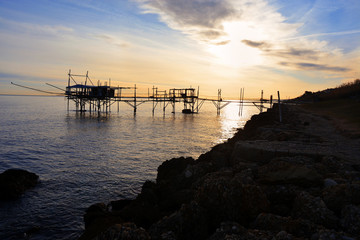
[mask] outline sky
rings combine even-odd
[[[63,88],[67,83],[69,68],[73,74],[84,74],[88,71],[91,79],[95,81],[109,82],[114,86],[132,86],[136,84],[140,92],[147,93],[147,89],[155,86],[162,90],[177,88],[200,87],[200,96],[204,97],[217,95],[217,89],[222,89],[223,99],[237,99],[241,88],[245,88],[245,98],[258,98],[262,89],[266,96],[275,95],[278,90],[283,98],[296,97],[307,91],[316,91],[336,86],[360,78],[360,0],[173,0],[105,0],[101,1],[89,0],[0,0],[0,94],[39,94],[30,90],[13,86],[11,82],[48,91],[58,92],[56,88],[51,88],[47,83]],[[79,83],[85,79],[76,79]]]

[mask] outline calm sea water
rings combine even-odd
[[[237,128],[241,128],[250,117],[258,111],[253,107],[246,107],[242,117],[238,117],[238,104],[231,104],[223,109],[220,116],[216,116],[216,109],[211,102],[205,103],[199,114],[189,115],[181,114],[181,105],[177,105],[176,114],[171,114],[172,108],[168,106],[165,115],[159,105],[153,116],[151,103],[141,104],[135,117],[131,107],[123,103],[120,104],[120,112],[117,112],[117,104],[113,105],[111,114],[81,114],[71,110],[66,110],[67,101],[62,97],[20,96],[0,96],[0,172],[10,168],[21,168],[35,173],[40,176],[40,182],[35,188],[28,191],[19,199],[11,202],[0,202],[0,239],[23,239],[26,231],[35,227],[39,229],[29,239],[76,239],[84,231],[83,215],[87,207],[98,202],[106,202],[123,198],[130,199],[135,197],[145,180],[155,180],[158,166],[164,161],[174,157],[189,156],[196,158],[216,144],[232,137]]]

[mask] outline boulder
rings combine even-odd
[[[305,187],[320,186],[323,184],[321,177],[315,170],[302,164],[294,162],[281,160],[282,159],[272,159],[269,163],[264,165],[259,168],[258,174],[259,182],[266,184],[291,184]]]
[[[223,172],[213,173],[206,175],[198,187],[195,194],[195,199],[207,212],[211,227],[216,228],[221,222],[228,221],[233,221],[238,222],[243,225],[248,223],[251,220],[255,219],[258,214],[268,209],[269,203],[264,193],[259,186],[252,184],[245,184],[242,182],[243,178],[237,175],[233,176],[232,172]]]
[[[273,232],[278,232],[285,231],[295,236],[301,237],[305,237],[310,238],[312,234],[316,232],[316,225],[307,220],[301,219],[294,219],[290,217],[283,217],[268,213],[260,213],[252,225],[253,228],[261,230],[267,230]]]
[[[243,236],[247,234],[247,229],[235,222],[222,222],[219,228],[217,228],[214,234],[212,234],[208,240],[218,240],[225,239],[229,236],[233,235],[241,235]]]
[[[298,194],[294,201],[292,212],[292,218],[300,218],[309,220],[314,223],[332,229],[336,228],[338,225],[338,220],[335,214],[330,210],[327,207],[323,201],[320,197],[314,197],[304,191]]]
[[[150,240],[149,236],[145,230],[136,226],[135,224],[131,223],[123,223],[121,224],[116,224],[107,229],[106,231],[101,233],[91,240]]]
[[[293,202],[299,190],[299,188],[293,185],[287,184],[283,184],[285,185],[266,185],[262,187],[267,196],[268,201],[269,199],[270,205],[270,212],[281,216],[290,216]]]
[[[335,230],[323,229],[319,229],[318,232],[314,233],[312,237],[311,236],[311,240],[355,240],[358,238],[353,238],[342,232],[336,232]]]
[[[17,169],[10,169],[0,174],[0,200],[8,200],[15,199],[19,197],[28,189],[35,187],[38,182],[39,176],[34,173],[29,172],[25,170]]]
[[[194,163],[194,159],[190,157],[188,158],[180,157],[178,158],[174,158],[170,160],[168,160],[162,163],[158,168],[158,172],[156,181],[159,183],[163,181],[169,181],[174,182],[179,174],[181,174],[187,166],[188,164],[192,164]]]
[[[351,204],[358,205],[360,204],[360,186],[359,182],[353,182],[355,183],[347,184],[340,184],[332,186],[329,187],[324,189],[322,193],[323,199],[326,204],[328,208],[335,212],[338,215],[340,215],[341,210],[347,205]]]
[[[194,201],[188,204],[184,204],[179,211],[177,211],[170,216],[166,216],[156,223],[149,228],[149,232],[152,239],[190,239],[205,239],[208,234],[207,221],[205,209],[204,209],[195,202]]]
[[[353,205],[346,205],[342,210],[341,215],[342,217],[340,222],[342,227],[344,231],[354,235],[355,236],[360,236],[360,207]]]

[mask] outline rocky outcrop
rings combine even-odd
[[[29,172],[25,170],[17,169],[10,169],[0,174],[0,200],[8,200],[15,199],[19,197],[28,189],[35,187],[37,183],[39,178],[36,174]]]
[[[196,160],[182,157],[166,161],[159,167],[156,182],[149,181],[145,182],[139,195],[133,200],[119,200],[111,202],[108,206],[101,204],[91,206],[85,215],[86,231],[81,239],[135,239],[208,239],[212,240],[231,239],[315,239],[355,239],[360,233],[360,175],[359,158],[349,142],[339,149],[340,140],[325,129],[324,119],[309,116],[302,112],[283,107],[283,122],[278,123],[277,107],[253,117],[235,136],[224,143],[216,146]],[[94,226],[107,222],[101,229]],[[128,231],[133,235],[122,235]],[[133,238],[134,235],[139,234],[137,238]]]

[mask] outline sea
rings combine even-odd
[[[197,158],[217,144],[225,141],[229,138],[250,119],[252,115],[258,113],[257,107],[245,106],[240,117],[239,113],[239,103],[232,103],[222,109],[220,115],[217,115],[216,107],[210,102],[205,102],[198,114],[181,114],[182,105],[177,103],[175,113],[170,105],[163,112],[163,105],[158,105],[153,113],[153,103],[144,103],[139,106],[135,115],[132,107],[125,103],[113,104],[109,113],[76,112],[74,103],[70,102],[70,108],[67,110],[67,101],[64,97],[44,96],[9,96],[1,95],[0,100],[0,172],[13,168],[27,170],[40,176],[38,186],[27,191],[18,200],[0,202],[0,239],[77,239],[84,230],[83,214],[90,205],[101,202],[107,203],[113,200],[132,199],[140,192],[142,184],[147,180],[155,181],[158,167],[163,161],[182,156]]]

